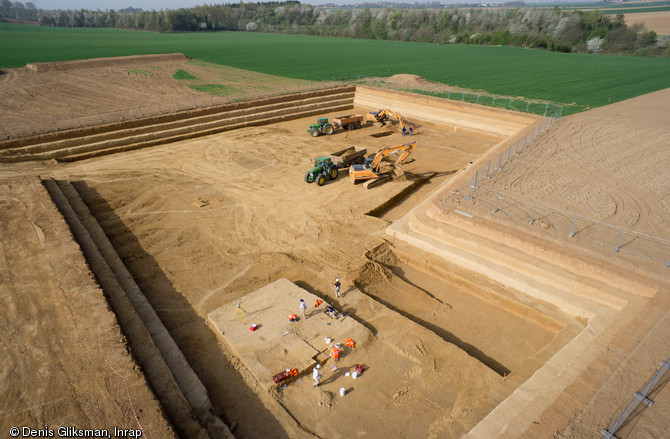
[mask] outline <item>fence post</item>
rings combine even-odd
[[[571,231],[569,235],[570,237],[574,237],[575,235],[576,221],[577,223],[578,216],[576,213],[575,215],[572,226]]]
[[[527,133],[526,131],[524,138],[523,145],[522,143],[522,148],[524,148],[527,142],[528,131]]]
[[[100,110],[98,110],[99,119],[100,123],[103,123],[103,121]]]
[[[495,107],[496,98],[497,97],[493,96],[493,102],[492,106]]]
[[[197,108],[196,97],[194,94],[193,99],[193,104],[194,104],[193,108]]]
[[[446,98],[451,99],[451,92],[449,89],[448,93],[448,97]]]
[[[477,188],[478,186],[477,187],[478,175],[478,171],[479,171],[477,168],[474,178],[474,187]]]
[[[527,105],[526,112],[530,111],[529,110],[529,107],[530,103],[531,102],[527,101]]]
[[[620,232],[615,249],[615,252],[617,252],[620,250],[620,246],[622,238],[623,232],[623,227],[622,229],[621,227]]]
[[[534,218],[536,210],[536,202],[533,203],[533,208],[532,210],[529,224],[531,224],[531,226],[534,222]]]
[[[545,103],[545,110],[543,116],[547,116],[546,115],[548,108],[548,103]]]
[[[56,131],[57,130],[59,129],[56,121],[55,117],[52,117]]]
[[[465,199],[467,200],[471,200],[472,198],[472,188],[473,190],[472,180],[470,180],[470,182],[468,184],[468,193]]]
[[[480,95],[478,93],[477,98],[477,99],[476,103],[479,104],[480,99]]]
[[[502,152],[499,156],[498,166],[494,169],[497,170],[501,170],[502,168],[501,169],[502,156]]]
[[[488,178],[489,178],[489,174],[491,161],[489,161],[487,165],[487,168],[485,177]]]
[[[175,99],[176,104],[178,112],[179,111],[180,111],[179,105],[178,103],[178,99]]]
[[[496,191],[496,196],[495,203],[494,212],[498,212],[499,211],[498,204],[499,197],[499,193],[500,192]]]
[[[210,94],[210,106],[211,106],[215,105],[213,103],[213,95]]]
[[[30,121],[28,121],[28,123],[31,134],[34,134],[34,131],[32,125]]]
[[[139,108],[140,116],[143,117],[143,113],[142,109],[141,104],[139,104]]]
[[[76,114],[76,116],[78,123],[78,125],[81,129],[81,124],[79,116],[79,114]]]

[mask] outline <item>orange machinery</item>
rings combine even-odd
[[[368,180],[365,187],[368,188],[377,181],[382,181],[390,176],[381,172],[381,163],[383,158],[396,154],[400,154],[394,164],[393,173],[397,178],[405,173],[400,166],[414,150],[416,146],[416,142],[410,143],[388,147],[382,149],[372,158],[366,158],[364,164],[354,164],[350,166],[349,171],[350,178],[352,182]]]

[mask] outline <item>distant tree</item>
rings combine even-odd
[[[596,54],[601,52],[601,48],[604,42],[604,39],[598,36],[592,38],[587,41],[587,48],[589,52]]]

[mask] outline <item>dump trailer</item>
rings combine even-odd
[[[333,163],[339,168],[343,168],[348,167],[353,164],[362,163],[367,153],[367,150],[368,149],[356,146],[352,146],[330,154],[330,157]]]
[[[340,116],[333,118],[333,125],[337,128],[342,128],[346,130],[353,130],[361,127],[364,120],[364,115],[351,114],[353,115]]]
[[[362,164],[354,164],[350,166],[349,173],[352,183],[359,181],[365,181],[364,187],[370,188],[377,183],[385,180],[393,175],[398,177],[404,174],[401,165],[416,147],[416,142],[412,142],[406,144],[389,147],[384,148],[377,152],[374,157],[366,158]],[[392,174],[381,172],[381,163],[383,158],[395,154],[399,154],[399,158],[395,161]]]

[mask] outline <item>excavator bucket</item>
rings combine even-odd
[[[397,179],[397,177],[399,177],[403,176],[405,172],[404,171],[401,167],[395,167],[393,170],[393,172]]]

